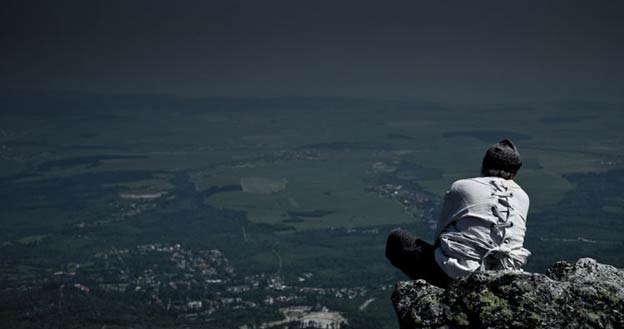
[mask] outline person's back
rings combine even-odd
[[[515,181],[493,176],[488,176],[460,180],[453,183],[445,196],[443,207],[438,223],[436,235],[437,247],[435,251],[435,260],[448,276],[454,278],[467,275],[479,269],[487,270],[518,269],[525,264],[530,252],[523,248],[529,202],[528,196]]]
[[[453,183],[445,196],[435,236],[435,245],[433,246],[401,229],[396,229],[390,233],[386,246],[386,255],[393,264],[413,279],[423,278],[433,284],[444,287],[454,278],[465,276],[478,270],[518,270],[525,264],[530,252],[523,247],[529,203],[528,195],[513,180],[522,163],[519,154],[511,141],[506,139],[489,147],[483,160],[480,177],[459,180]]]

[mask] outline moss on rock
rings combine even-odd
[[[421,280],[400,282],[395,289],[392,297],[401,329],[424,328],[624,328],[624,272],[611,266],[598,263],[594,259],[583,258],[574,265],[562,262],[556,264],[544,274],[520,272],[481,272],[455,281],[445,290],[432,286]]]

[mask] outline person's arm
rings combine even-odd
[[[434,244],[439,247],[439,237],[444,229],[448,224],[447,222],[451,216],[455,214],[458,201],[458,196],[454,187],[454,183],[445,194],[442,205],[440,214],[437,223],[436,227],[436,231],[434,239]]]

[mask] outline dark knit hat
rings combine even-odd
[[[487,151],[483,159],[483,163],[482,168],[502,170],[512,173],[516,173],[521,167],[522,163],[520,155],[515,146],[509,139],[504,139],[497,143],[492,145]]]

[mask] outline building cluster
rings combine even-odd
[[[430,197],[406,186],[399,184],[381,183],[383,184],[373,185],[367,190],[378,195],[378,196],[394,200],[402,206],[404,211],[416,217],[423,216],[423,209],[428,211],[431,201]]]
[[[112,248],[106,251],[96,253],[88,263],[82,264],[72,263],[53,273],[53,281],[80,290],[86,294],[99,290],[123,294],[142,294],[146,296],[146,303],[160,306],[164,311],[173,312],[179,317],[189,320],[204,319],[221,309],[249,309],[264,307],[281,309],[295,305],[304,305],[310,296],[323,296],[345,299],[364,298],[369,290],[365,287],[324,288],[307,286],[307,282],[313,278],[313,273],[306,272],[295,275],[289,283],[281,273],[259,273],[251,275],[239,275],[230,262],[220,250],[192,250],[179,244],[152,243],[137,246],[133,248]],[[307,326],[322,328],[339,328],[343,320],[338,312],[324,312],[316,310],[308,312],[296,320]]]
[[[288,307],[280,308],[280,313],[285,317],[281,320],[267,322],[257,325],[246,325],[240,326],[240,329],[257,329],[280,328],[308,328],[331,329],[339,329],[344,325],[348,324],[348,320],[342,316],[339,312],[330,311],[328,308],[324,307],[298,306]]]

